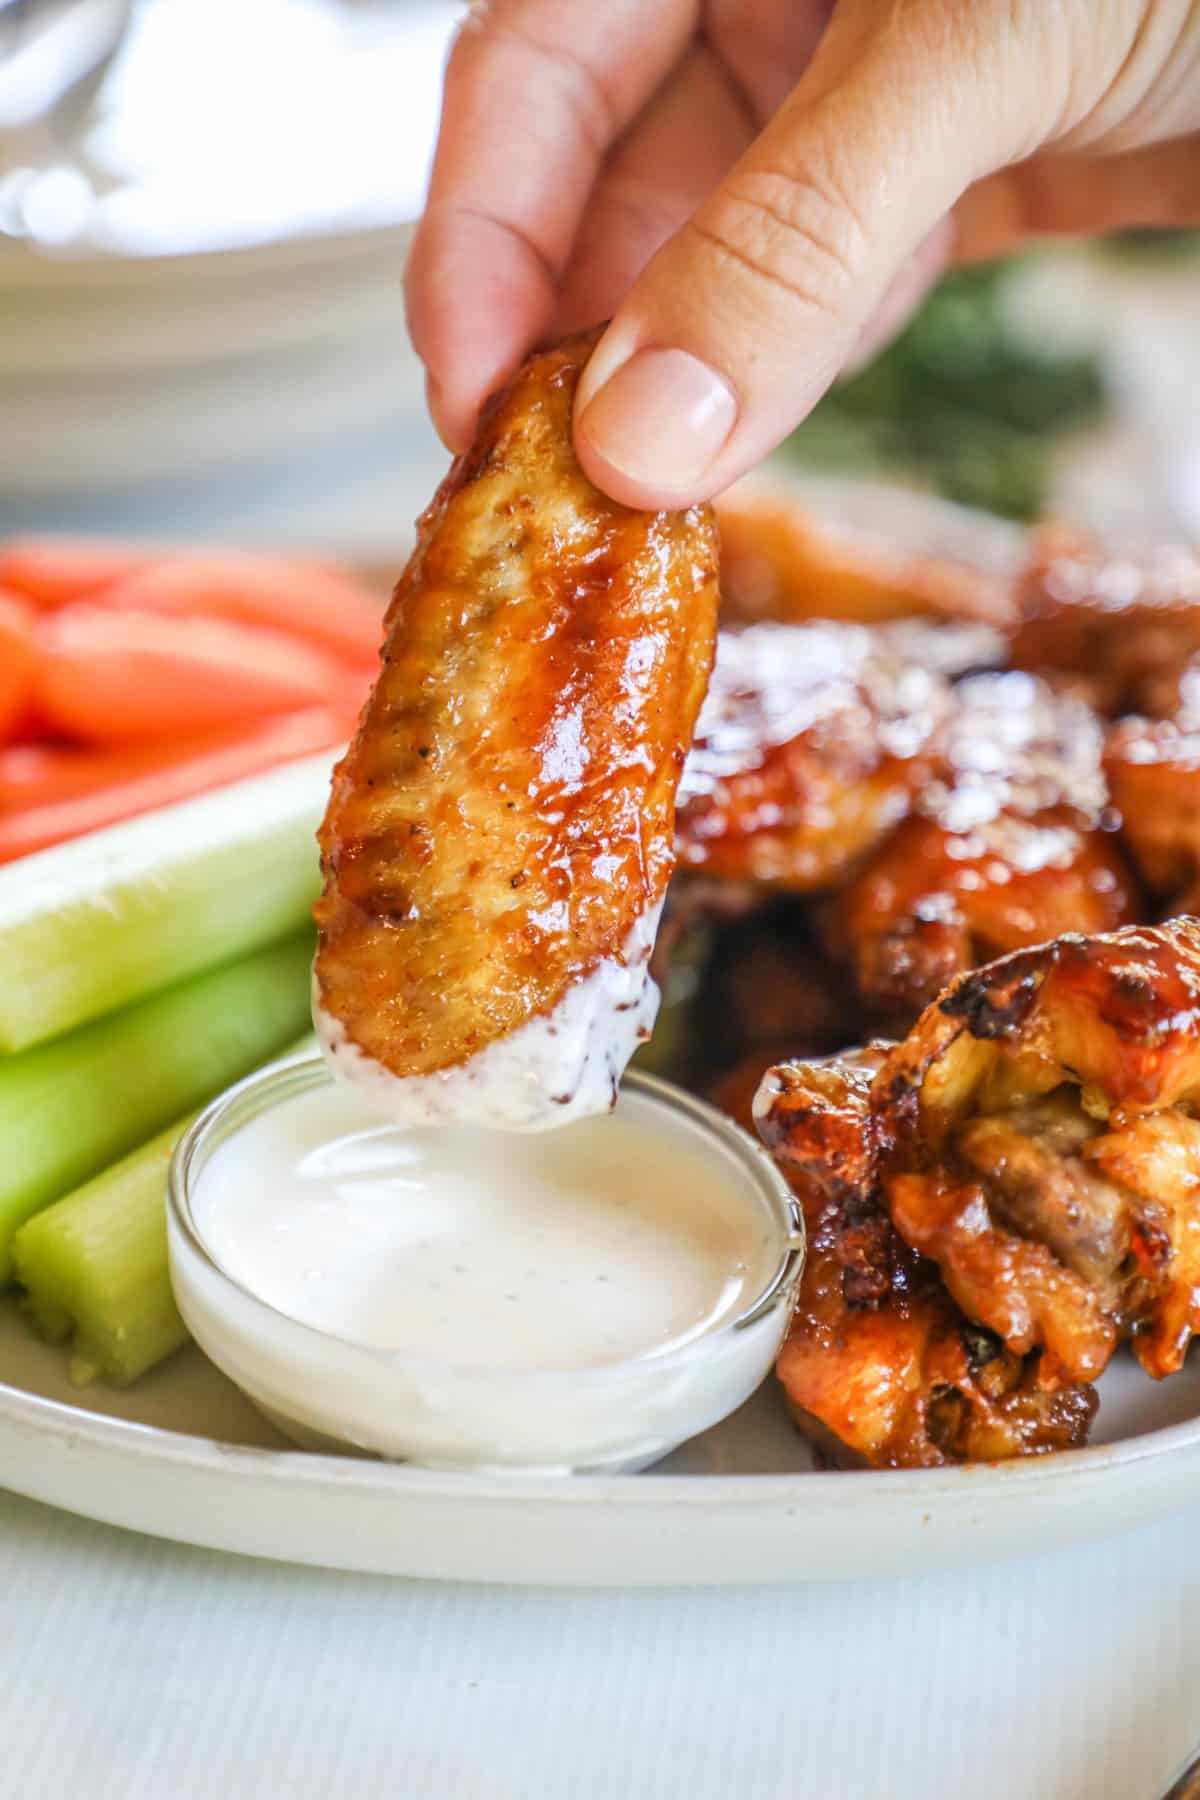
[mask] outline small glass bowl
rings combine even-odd
[[[764,1224],[777,1253],[768,1282],[739,1315],[663,1353],[598,1366],[532,1370],[434,1361],[328,1334],[282,1313],[239,1282],[214,1257],[191,1205],[196,1184],[212,1151],[264,1111],[333,1080],[321,1057],[306,1055],[268,1068],[234,1086],[208,1108],[181,1139],[172,1161],[168,1200],[168,1239],[172,1284],[183,1319],[206,1354],[285,1435],[308,1449],[347,1449],[437,1467],[603,1473],[643,1468],[735,1410],[767,1376],[782,1340],[805,1257],[804,1217],[787,1184],[764,1151],[741,1129],[711,1107],[658,1078],[631,1070],[621,1088],[641,1112],[661,1112],[702,1139],[705,1154],[722,1162]]]

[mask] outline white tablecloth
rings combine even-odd
[[[960,1800],[1152,1800],[1200,1733],[1200,1512],[1095,1547],[1003,1567],[888,1583],[705,1591],[536,1591],[397,1582],[251,1562],[134,1537],[0,1494],[1,1792],[28,1800],[392,1800]]]

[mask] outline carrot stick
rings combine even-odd
[[[38,649],[35,637],[33,616],[29,607],[18,598],[0,592],[0,742],[4,742],[25,716],[32,696],[38,660]]]
[[[37,743],[13,744],[0,751],[0,814],[49,805],[86,794],[232,743],[242,742],[260,728],[254,727],[249,734],[246,728],[167,742],[158,741],[113,749],[89,749]]]
[[[369,592],[349,575],[313,563],[251,555],[190,553],[138,569],[108,590],[104,603],[124,608],[176,615],[197,613],[289,633],[363,668],[375,667],[382,636],[383,610]]]
[[[322,704],[344,680],[344,666],[282,634],[210,618],[165,616],[75,603],[42,619],[42,655],[36,690],[37,702],[52,728],[88,743],[113,744],[179,735]]]
[[[32,536],[0,542],[0,585],[42,607],[55,607],[67,601],[92,596],[163,553],[150,548],[101,539]]]
[[[353,722],[344,714],[330,709],[318,708],[267,721],[255,731],[165,766],[150,768],[97,790],[0,815],[0,864],[83,834],[267,770],[278,765],[340,744],[349,736]]]

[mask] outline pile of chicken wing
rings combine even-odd
[[[1094,1381],[1121,1344],[1155,1380],[1179,1370],[1200,1318],[1200,922],[1185,916],[1200,900],[1200,562],[1184,551],[1121,555],[1057,527],[1036,533],[1022,566],[998,573],[837,535],[782,499],[736,499],[722,508],[722,622],[713,677],[678,795],[676,872],[657,957],[669,1000],[651,1055],[760,1133],[803,1202],[811,1246],[797,1308],[777,1369],[793,1414],[823,1459],[850,1466],[914,1467],[1042,1453],[1083,1444],[1098,1405]]]
[[[488,1083],[504,1100],[499,1122],[533,1128],[610,1097],[658,999],[645,960],[666,895],[651,968],[666,995],[658,1030],[642,1054],[760,1131],[806,1212],[810,1253],[778,1371],[796,1420],[828,1460],[879,1467],[1000,1459],[1083,1444],[1098,1403],[1093,1383],[1122,1343],[1153,1379],[1178,1371],[1200,1319],[1200,922],[1186,916],[1200,901],[1200,563],[1186,551],[1120,555],[1062,528],[1043,530],[1008,569],[834,529],[781,497],[737,495],[719,507],[721,559],[711,512],[632,514],[592,488],[574,460],[569,419],[589,336],[533,357],[489,407],[425,516],[387,617],[382,667],[354,743],[339,766],[324,827],[316,991],[326,1041],[437,1117],[475,1116]]]

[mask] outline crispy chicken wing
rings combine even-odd
[[[760,625],[739,633],[721,632],[713,675],[679,793],[677,839],[680,867],[734,880],[749,880],[798,893],[826,888],[843,877],[908,811],[913,793],[930,771],[939,728],[950,710],[945,679],[890,651],[863,627],[826,624],[803,626]]]
[[[902,1031],[957,974],[990,958],[1070,931],[1103,932],[1136,918],[1137,889],[1108,823],[1099,726],[1089,708],[1021,672],[970,677],[954,689],[954,718],[943,740],[943,765],[916,797],[913,812],[826,910],[827,933],[833,949],[852,964],[861,1001],[881,1026]]]
[[[1043,529],[1035,539],[1030,563],[1019,590],[1019,623],[1012,639],[1011,654],[1014,665],[1088,683],[1095,703],[1113,715],[1125,711],[1173,711],[1169,697],[1186,663],[1200,651],[1200,559],[1186,549],[1168,546],[1134,556],[1110,552],[1076,532],[1057,526]]]
[[[1003,626],[1011,622],[1013,607],[1011,583],[949,556],[910,550],[818,520],[792,495],[739,486],[716,504],[722,544],[722,583],[724,618],[731,623],[770,621],[794,623],[818,618],[867,623],[918,615]]]
[[[318,908],[317,1011],[334,1054],[394,1077],[388,1099],[399,1110],[541,1126],[604,1103],[654,1008],[645,963],[673,861],[675,793],[711,664],[717,597],[717,541],[709,509],[644,515],[615,504],[590,485],[574,461],[570,425],[574,388],[593,341],[589,335],[533,358],[485,411],[473,447],[456,462],[418,527],[418,543],[388,611],[382,667],[354,743],[338,767],[320,838],[325,884]]]
[[[1118,1339],[1128,1336],[1143,1367],[1156,1378],[1178,1370],[1192,1334],[1200,1327],[1200,971],[1200,923],[1184,919],[1092,938],[1072,936],[1014,955],[964,977],[926,1013],[880,1069],[871,1098],[875,1132],[886,1147],[881,1167],[891,1218],[908,1245],[937,1261],[949,1290],[967,1314],[995,1333],[1015,1355],[1041,1351],[1040,1379],[1046,1383],[1092,1379],[1104,1367]]]
[[[828,1459],[853,1466],[926,1467],[971,1460],[995,1460],[1071,1447],[1084,1441],[1097,1403],[1091,1387],[1071,1382],[1052,1391],[1037,1384],[1037,1357],[1024,1358],[1007,1350],[994,1335],[971,1324],[955,1306],[932,1263],[911,1251],[896,1234],[885,1211],[878,1182],[878,1149],[871,1086],[887,1052],[874,1046],[822,1063],[792,1063],[769,1071],[754,1102],[758,1128],[803,1203],[808,1227],[808,1257],[791,1326],[776,1368],[799,1427]]]

